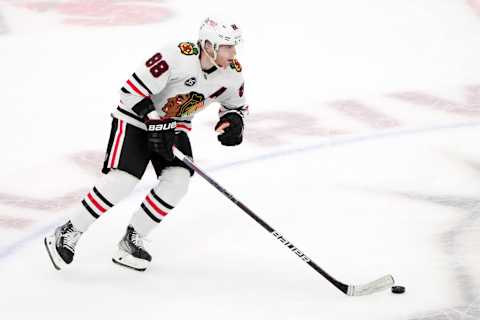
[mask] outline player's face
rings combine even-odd
[[[217,52],[217,56],[215,62],[221,67],[225,67],[232,63],[236,55],[236,49],[234,45],[220,45],[218,50]]]

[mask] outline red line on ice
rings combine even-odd
[[[467,1],[469,4],[478,15],[480,15],[480,0],[469,0]]]
[[[401,125],[400,121],[393,118],[392,117],[371,108],[364,104],[356,100],[339,100],[337,101],[329,102],[328,105],[352,118],[364,123],[368,124],[371,128],[388,128],[397,127]]]

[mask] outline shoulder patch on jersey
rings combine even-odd
[[[239,63],[237,59],[233,59],[233,61],[230,65],[230,67],[238,72],[241,72],[242,71],[242,67],[240,63]]]
[[[199,51],[199,50],[195,44],[191,42],[181,42],[178,46],[182,54],[187,55],[198,55]]]

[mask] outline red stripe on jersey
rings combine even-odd
[[[181,128],[185,129],[189,131],[191,131],[191,128],[187,127],[186,125],[178,124],[177,123],[176,128]]]
[[[117,136],[115,140],[114,152],[113,153],[110,166],[114,169],[114,165],[117,154],[119,143],[121,139],[121,135],[123,134],[123,120],[120,120],[119,123],[119,128]]]
[[[130,80],[127,80],[127,83],[135,92],[143,97],[147,97],[133,84]]]
[[[103,208],[93,197],[90,192],[87,196],[88,198],[95,206],[98,210],[103,213],[107,211],[107,209]]]
[[[158,213],[162,216],[166,216],[168,213],[162,210],[157,206],[155,204],[150,198],[148,194],[146,198],[146,199],[149,204],[150,204],[152,208],[154,208],[157,213]]]

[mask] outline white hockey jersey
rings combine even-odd
[[[230,112],[236,112],[243,118],[248,112],[248,108],[244,94],[244,83],[241,64],[236,60],[225,69],[218,69],[214,67],[207,71],[202,70],[200,62],[200,48],[192,42],[182,42],[166,46],[138,67],[122,88],[120,94],[120,102],[117,108],[111,115],[140,128],[146,129],[143,120],[131,109],[138,103],[144,99],[150,97],[159,115],[174,118],[177,122],[177,129],[188,133],[192,128],[191,121],[195,114],[204,109],[213,102],[217,102],[221,105],[219,112],[220,116]]]

